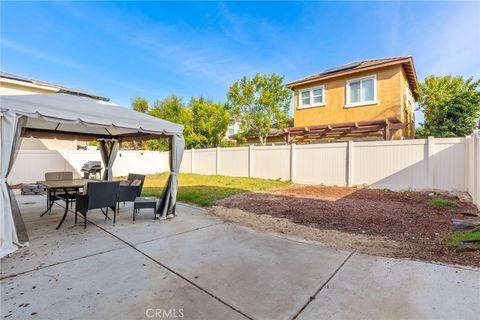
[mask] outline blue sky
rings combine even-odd
[[[2,70],[67,86],[81,88],[110,97],[113,102],[129,105],[132,97],[139,95],[151,100],[162,98],[172,93],[185,97],[186,102],[192,96],[202,95],[224,102],[229,85],[244,75],[275,72],[284,75],[287,81],[315,73],[327,68],[362,59],[403,55],[413,55],[419,80],[430,74],[448,74],[480,77],[480,3],[412,2],[365,3],[355,2],[279,2],[254,3],[210,2],[169,3],[110,2],[64,3],[60,2],[18,3],[1,1],[1,25],[0,62]]]

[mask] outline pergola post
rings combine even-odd
[[[113,165],[119,150],[119,140],[115,139],[99,139],[100,147],[100,151],[101,155],[105,168],[103,175],[103,180],[110,181],[113,179]]]
[[[168,179],[162,195],[160,200],[160,204],[156,212],[162,216],[170,217],[175,215],[175,209],[178,187],[178,176],[180,169],[181,162],[183,157],[185,142],[183,136],[177,135],[173,135],[170,140],[170,175]]]

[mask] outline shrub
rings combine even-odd
[[[433,198],[431,201],[431,202],[433,205],[442,206],[454,207],[458,204],[454,201],[453,201],[443,198]]]
[[[477,231],[472,231],[454,232],[443,238],[442,243],[450,247],[454,248],[458,248],[459,245],[461,241],[470,240],[475,240],[480,241],[480,230],[475,230]]]

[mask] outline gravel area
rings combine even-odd
[[[213,212],[223,218],[267,230],[292,234],[343,248],[352,248],[363,252],[389,256],[472,266],[480,266],[480,251],[468,252],[459,252],[442,244],[441,239],[452,231],[451,219],[473,219],[460,213],[467,211],[477,213],[476,207],[472,203],[462,202],[456,197],[449,195],[438,195],[432,196],[425,193],[411,192],[395,192],[376,189],[362,189],[339,187],[294,185],[271,192],[258,192],[242,194],[219,201]],[[431,199],[438,196],[457,202],[455,207],[433,205]],[[322,235],[326,231],[335,231],[334,236]],[[266,215],[267,219],[258,219],[258,215]],[[299,231],[298,225],[308,227]],[[338,232],[343,233],[345,237],[339,236]],[[231,211],[236,208],[240,211]],[[363,236],[359,238],[352,235]]]

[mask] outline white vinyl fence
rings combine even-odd
[[[453,138],[366,142],[349,142],[303,145],[204,149],[200,150],[185,150],[180,172],[190,173],[288,180],[304,184],[319,184],[345,186],[366,185],[377,188],[425,190],[468,191],[476,203],[480,206],[480,130],[471,136],[463,138]],[[79,171],[84,162],[92,160],[100,160],[99,151],[20,151],[20,152],[8,180],[12,184],[42,180],[45,172],[68,170],[73,171],[80,175]],[[115,176],[122,176],[130,173],[153,173],[169,171],[168,152],[140,151],[120,151],[113,169]]]
[[[101,161],[100,151],[44,150],[20,150],[8,179],[9,184],[28,183],[44,180],[45,172],[64,171],[72,171],[75,177],[82,177],[83,173],[79,171],[86,161]],[[143,173],[148,174],[169,171],[169,154],[152,151],[119,151],[118,155],[113,167],[114,176],[125,176],[129,173]]]

